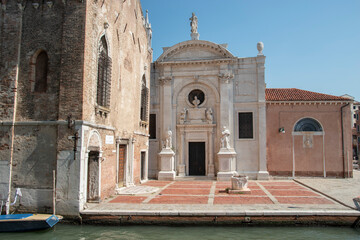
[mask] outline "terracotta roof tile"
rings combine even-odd
[[[267,88],[265,92],[266,94],[266,101],[350,101],[352,100],[344,97],[342,97],[325,94],[308,91],[294,88]]]

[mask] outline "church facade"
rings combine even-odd
[[[157,154],[161,151],[167,131],[171,130],[173,134],[173,144],[176,157],[175,165],[179,176],[197,175],[214,176],[218,173],[219,163],[216,159],[220,149],[222,132],[224,127],[230,132],[230,146],[237,155],[235,162],[231,163],[237,166],[236,170],[257,179],[268,179],[268,173],[266,166],[266,112],[264,71],[265,57],[261,54],[255,57],[245,58],[236,58],[226,49],[226,45],[220,45],[196,39],[182,42],[172,47],[164,49],[164,53],[154,62],[151,90],[151,117],[156,120],[156,137],[150,136],[150,157],[153,161],[149,163],[149,175],[154,177],[160,168]]]

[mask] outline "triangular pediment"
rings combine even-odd
[[[183,42],[166,49],[162,55],[158,58],[157,62],[162,62],[183,61],[189,61],[210,60],[215,59],[234,58],[234,56],[225,48],[221,45],[206,41],[194,40],[190,41]]]

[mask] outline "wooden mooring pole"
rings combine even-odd
[[[53,171],[53,215],[57,214],[56,213],[56,173],[54,169]]]

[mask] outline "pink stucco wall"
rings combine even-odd
[[[292,176],[294,168],[295,172],[295,176],[324,176],[324,160],[325,162],[326,177],[352,177],[351,144],[351,119],[350,106],[343,107],[343,112],[344,140],[345,154],[343,154],[342,146],[341,117],[341,107],[345,105],[340,103],[324,104],[281,104],[267,103],[267,166],[270,174],[276,176]],[[295,136],[293,132],[296,123],[303,118],[312,118],[318,121],[321,125],[323,129],[323,135],[317,133],[311,137],[312,132],[302,133],[297,132]],[[304,146],[304,135],[306,134],[312,138],[312,146],[308,147]],[[283,127],[286,133],[280,133],[278,129]]]

